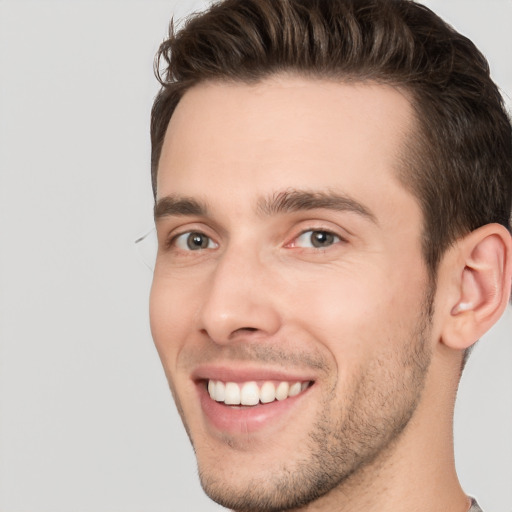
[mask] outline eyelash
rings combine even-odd
[[[335,245],[341,242],[346,242],[344,238],[330,230],[319,228],[310,228],[300,232],[298,236],[295,236],[291,242],[285,245],[286,248],[291,248],[321,250],[326,250]],[[216,249],[219,244],[213,240],[210,236],[199,230],[190,230],[177,234],[169,239],[167,244],[167,248],[174,247],[183,252],[202,252],[203,250]],[[328,246],[316,245],[312,238],[310,240],[312,245],[305,247],[296,243],[305,237],[309,232],[311,238],[315,234],[321,234],[327,237]],[[189,244],[192,234],[198,237],[205,237],[207,240],[207,246],[202,248],[199,244],[194,250]],[[180,239],[182,240],[184,246],[180,247]],[[301,243],[305,242],[302,240]]]
[[[317,228],[311,228],[301,232],[298,236],[294,238],[292,242],[289,246],[294,247],[305,249],[327,249],[332,246],[338,243],[345,241],[341,236],[327,229]],[[318,234],[327,235],[327,237],[330,242],[326,247],[319,246],[315,246],[315,244],[312,237],[314,233]],[[309,232],[310,236],[311,246],[309,247],[302,247],[297,245],[297,241],[305,237]]]
[[[180,250],[186,252],[193,252],[202,250],[207,249],[217,248],[218,244],[209,236],[199,230],[190,230],[176,235],[171,238],[168,244],[169,247],[175,246]],[[202,247],[198,246],[195,250],[191,248],[188,243],[192,234],[198,237],[203,237],[208,239],[208,247]],[[188,249],[184,247],[179,247],[180,239],[183,239],[184,245],[188,245]],[[214,247],[210,247],[213,243]]]

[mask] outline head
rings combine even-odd
[[[421,5],[406,1],[372,0],[294,1],[226,0],[195,17],[162,45],[156,63],[166,65],[152,113],[152,170],[159,248],[151,301],[152,330],[171,388],[197,455],[203,486],[214,499],[237,510],[279,510],[296,508],[364,483],[364,475],[383,467],[405,445],[412,454],[413,439],[431,431],[426,423],[439,403],[452,404],[456,385],[442,386],[447,360],[455,374],[465,348],[498,318],[510,290],[511,127],[486,62],[474,45]],[[457,319],[478,304],[480,323]],[[490,291],[499,280],[502,292],[489,306]],[[440,422],[448,433],[451,413],[447,407]]]

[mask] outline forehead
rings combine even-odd
[[[199,194],[214,200],[230,197],[236,191],[239,198],[250,202],[252,198],[293,188],[320,190],[327,189],[360,196],[382,193],[382,187],[401,187],[397,177],[397,170],[404,145],[414,127],[412,108],[406,96],[400,91],[390,86],[368,83],[346,83],[289,76],[275,76],[254,84],[208,82],[197,85],[185,93],[169,123],[160,160],[157,185],[157,198],[172,194],[195,197]]]

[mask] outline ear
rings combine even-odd
[[[458,242],[455,249],[457,256],[451,260],[452,285],[451,300],[448,304],[450,311],[444,326],[441,341],[450,348],[462,350],[471,346],[494,325],[506,308],[510,295],[512,283],[512,237],[505,227],[498,224],[488,224],[472,232]]]

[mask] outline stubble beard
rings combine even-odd
[[[308,444],[301,457],[292,462],[280,462],[280,466],[269,470],[265,476],[247,482],[243,489],[229,482],[219,480],[212,475],[216,470],[199,466],[199,474],[203,489],[210,498],[226,508],[238,512],[276,512],[299,509],[315,501],[335,489],[348,488],[364,470],[387,456],[408,424],[420,400],[432,356],[429,341],[433,303],[433,293],[429,293],[416,326],[407,339],[403,340],[401,353],[391,352],[371,362],[343,396],[342,405],[334,390],[325,397],[321,416],[308,434]]]

